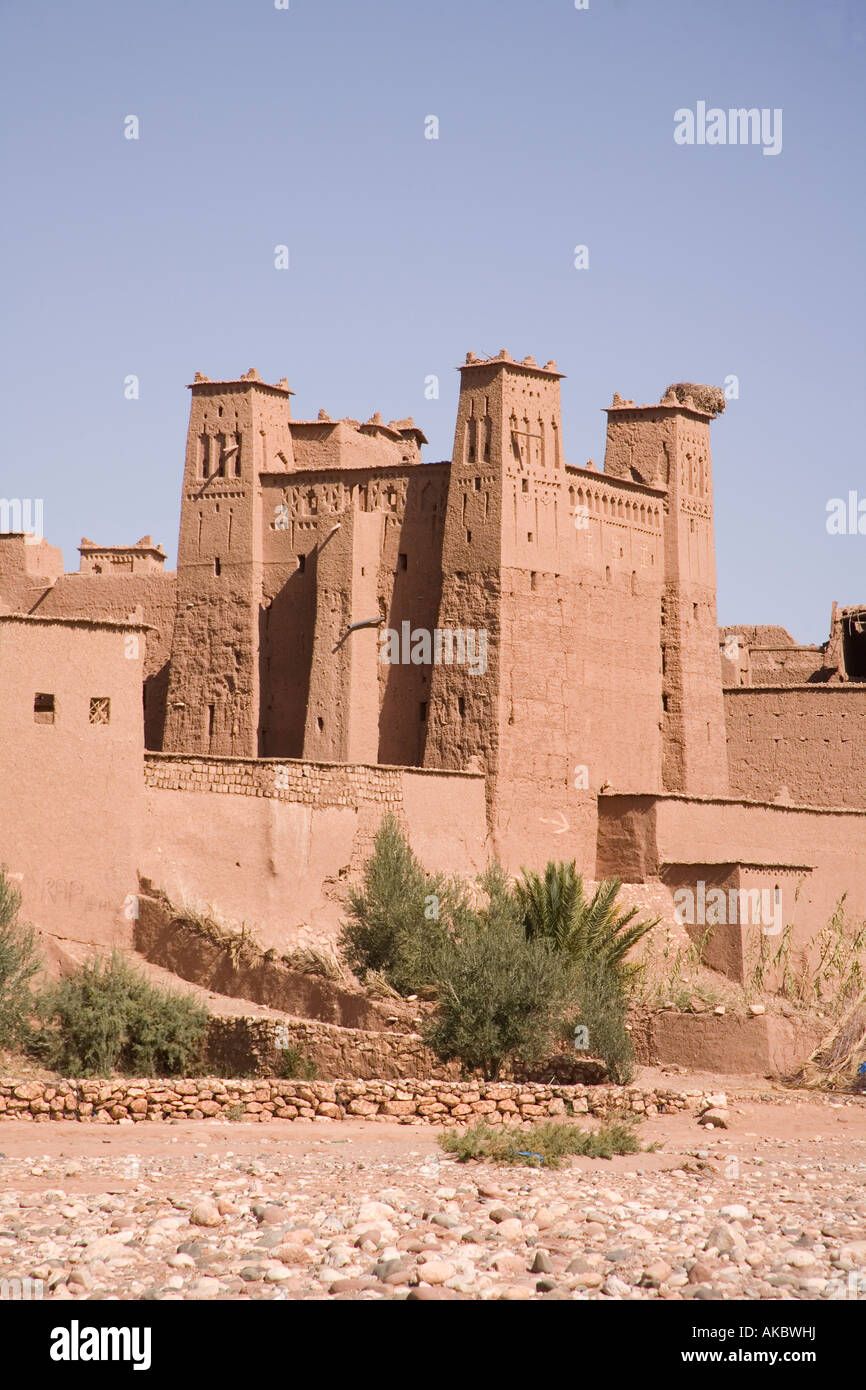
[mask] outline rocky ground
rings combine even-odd
[[[639,1137],[652,1151],[606,1161],[575,1158],[558,1171],[459,1163],[440,1151],[433,1128],[356,1120],[245,1124],[213,1120],[104,1127],[64,1121],[39,1126],[11,1120],[0,1125],[0,1290],[14,1297],[13,1279],[39,1280],[44,1298],[197,1299],[866,1299],[866,1100],[777,1094],[763,1101],[750,1088],[727,1084],[727,1128],[701,1129],[694,1115],[657,1116],[639,1125]]]

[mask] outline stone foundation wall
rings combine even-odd
[[[611,1086],[575,1086],[504,1082],[490,1083],[423,1081],[310,1081],[190,1079],[67,1080],[54,1082],[0,1082],[0,1120],[75,1120],[104,1123],[215,1118],[229,1121],[268,1122],[277,1119],[359,1119],[404,1123],[465,1124],[481,1118],[492,1124],[526,1122],[572,1114],[605,1118],[621,1114],[652,1115],[704,1108],[710,1093]]]
[[[408,1032],[375,1032],[302,1019],[273,1020],[241,1016],[230,1018],[210,1018],[202,1066],[221,1076],[278,1078],[286,1047],[296,1048],[316,1069],[319,1079],[334,1080],[350,1077],[363,1080],[455,1080],[463,1074],[459,1062],[443,1063],[425,1046],[419,1034]],[[517,1066],[503,1072],[503,1080],[511,1081],[568,1084],[596,1084],[607,1076],[603,1063],[565,1050],[532,1069]]]
[[[459,1063],[443,1064],[424,1046],[419,1034],[376,1032],[293,1018],[280,1023],[273,1020],[241,1016],[230,1018],[210,1018],[206,1040],[204,1066],[217,1075],[278,1078],[286,1047],[297,1049],[316,1070],[319,1079],[328,1080],[343,1078],[399,1080],[405,1077],[424,1079],[457,1079],[460,1075]]]

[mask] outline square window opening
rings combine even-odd
[[[51,724],[55,723],[55,696],[51,693],[36,693],[34,699],[34,721],[38,723]]]
[[[110,723],[110,697],[91,697],[89,705],[89,721],[91,725],[106,725]]]

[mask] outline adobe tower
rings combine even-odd
[[[639,407],[616,396],[609,410],[604,474],[663,486],[667,493],[664,529],[664,579],[661,610],[662,719],[663,741],[662,784],[665,790],[692,795],[725,795],[729,788],[725,718],[719,668],[710,422],[726,405],[720,390],[682,384],[669,388],[660,404]]]
[[[192,395],[183,484],[177,572],[177,607],[172,646],[164,750],[255,757],[259,755],[259,641],[262,564],[260,473],[293,470],[289,383],[265,384],[253,368],[237,381],[212,382],[198,372],[191,388]]]

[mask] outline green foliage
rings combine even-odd
[[[591,899],[587,899],[582,879],[573,863],[548,863],[543,877],[524,869],[513,891],[529,939],[551,941],[571,961],[575,1010],[574,1022],[586,1026],[589,1036],[588,1052],[604,1061],[613,1082],[626,1083],[633,1074],[633,1048],[626,1024],[629,1000],[640,967],[625,959],[634,946],[656,925],[658,918],[637,923],[638,908],[620,909],[615,904],[621,885],[619,879],[600,882]]]
[[[469,1070],[480,1070],[487,1079],[499,1076],[506,1061],[533,1065],[551,1054],[566,1025],[570,1034],[577,1022],[589,1029],[589,1052],[605,1062],[612,1080],[630,1080],[633,1054],[626,1024],[628,1001],[637,968],[625,957],[655,923],[636,921],[638,909],[622,910],[616,906],[619,881],[603,882],[589,899],[574,864],[548,864],[544,877],[526,871],[513,889],[503,868],[494,863],[478,881],[485,905],[472,907],[469,893],[453,881],[427,874],[413,853],[393,816],[382,821],[360,890],[350,894],[350,920],[344,924],[340,945],[347,961],[369,985],[380,982],[404,995],[423,993],[437,997],[438,1011],[424,1026],[425,1040],[442,1060],[458,1059]]]
[[[375,839],[374,852],[366,864],[362,889],[350,891],[349,906],[350,920],[343,925],[340,944],[346,960],[363,980],[370,973],[379,974],[402,995],[415,994],[430,983],[432,961],[446,934],[445,924],[461,911],[461,895],[457,887],[440,876],[428,876],[410,848],[393,815],[384,818]]]
[[[40,968],[36,947],[36,936],[31,926],[19,922],[18,918],[21,902],[21,895],[8,880],[4,866],[0,866],[0,1047],[13,1047],[25,1042],[29,1028],[29,1022],[33,1009],[33,999],[30,983]]]
[[[465,907],[453,931],[443,939],[433,961],[433,977],[439,1008],[423,1027],[424,1039],[442,1060],[459,1059],[466,1069],[479,1069],[488,1080],[497,1078],[505,1061],[518,1060],[530,1065],[541,1061],[553,1049],[569,994],[569,974],[555,945],[546,939],[529,940],[501,869],[496,866],[479,881],[489,894],[487,906],[475,912]]]
[[[481,1120],[463,1131],[448,1128],[437,1137],[441,1147],[460,1161],[483,1159],[523,1166],[558,1168],[565,1156],[572,1155],[609,1159],[615,1154],[628,1154],[640,1151],[640,1145],[631,1128],[619,1122],[587,1132],[568,1122],[545,1121],[525,1129],[507,1125],[493,1127]]]
[[[543,879],[536,873],[522,870],[522,878],[515,884],[514,893],[523,915],[529,937],[543,936],[551,939],[580,966],[589,961],[597,962],[602,968],[618,972],[624,982],[630,980],[638,967],[626,962],[626,956],[660,919],[637,922],[638,908],[621,909],[616,906],[616,899],[621,887],[621,880],[605,880],[599,884],[590,900],[586,898],[582,876],[576,873],[575,863],[551,863],[547,865]]]
[[[616,973],[590,957],[574,972],[572,998],[575,1011],[573,1023],[585,1027],[588,1035],[587,1055],[597,1057],[605,1063],[609,1078],[614,1084],[627,1084],[633,1077],[634,1052],[630,1034],[627,1028],[629,997]]]
[[[308,1059],[299,1047],[294,1044],[280,1050],[279,1060],[276,1070],[277,1077],[289,1080],[301,1080],[308,1081],[318,1079],[318,1069],[315,1063]]]
[[[152,986],[119,952],[104,960],[96,956],[53,985],[38,1000],[43,1026],[34,1041],[34,1051],[51,1067],[69,1076],[108,1076],[115,1071],[134,1076],[190,1075],[200,1070],[202,1050],[209,1014],[195,999]]]

